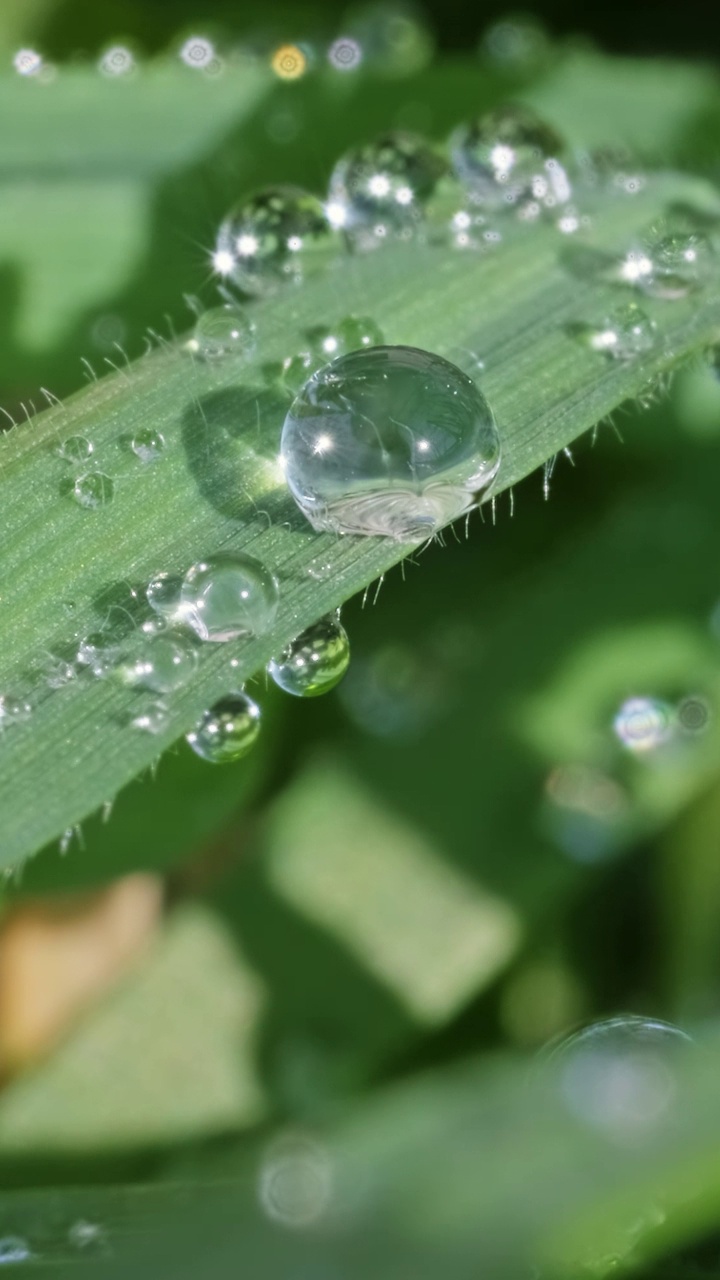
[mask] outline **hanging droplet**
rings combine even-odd
[[[260,731],[260,708],[242,691],[226,696],[203,714],[194,729],[186,735],[186,740],[196,754],[210,763],[229,763],[245,756],[254,744]]]
[[[187,345],[190,351],[206,361],[217,361],[233,356],[247,355],[252,351],[255,327],[243,309],[233,304],[226,304],[208,310],[201,314],[196,323],[193,335]]]
[[[322,202],[314,196],[295,187],[273,187],[257,194],[230,211],[220,228],[213,263],[216,273],[231,278],[236,285],[249,294],[262,295],[271,292],[284,282],[298,283],[328,264],[342,249],[341,239],[328,220]]]
[[[314,697],[330,691],[338,684],[347,670],[350,659],[350,648],[347,634],[337,618],[332,614],[308,628],[292,641],[278,658],[268,664],[267,670],[274,682],[287,693],[300,697]]]
[[[283,429],[281,455],[287,483],[298,505],[315,529],[335,532],[383,535],[406,541],[422,541],[472,506],[478,492],[489,484],[500,466],[500,441],[490,406],[472,380],[456,366],[434,354],[409,347],[378,346],[347,354],[314,374],[289,409]]]
[[[408,238],[422,219],[424,207],[446,169],[446,163],[436,148],[419,136],[400,132],[384,134],[373,142],[353,149],[340,160],[331,174],[327,213],[333,224],[348,232],[357,248],[368,249],[376,247],[390,236]]]
[[[77,653],[77,661],[79,665],[88,668],[93,675],[98,678],[105,678],[116,668],[121,652],[120,647],[117,642],[108,632],[98,631],[84,636],[80,641]]]
[[[715,266],[715,255],[710,241],[700,232],[677,231],[660,237],[648,246],[648,256],[652,263],[652,270],[645,285],[646,291],[652,296],[668,300],[681,299],[703,287],[710,278]]]
[[[558,158],[563,150],[562,140],[553,129],[526,107],[509,106],[497,109],[458,127],[451,136],[449,143],[452,165],[455,173],[474,199],[481,203],[496,206],[530,198],[547,207],[568,201],[571,191],[568,176]]]
[[[593,350],[601,353],[613,359],[624,361],[632,359],[647,353],[652,349],[655,343],[655,325],[643,310],[633,302],[615,310],[596,325],[579,325],[576,331],[581,340]]]
[[[67,438],[58,445],[56,451],[59,457],[72,465],[81,466],[87,463],[94,451],[93,443],[85,437],[80,435],[74,435]]]
[[[180,594],[185,620],[203,640],[221,642],[244,636],[259,636],[270,630],[276,614],[279,600],[278,584],[273,574],[258,560],[243,554],[219,553],[193,565],[184,578]]]
[[[632,697],[623,702],[617,713],[613,722],[613,728],[616,736],[627,749],[635,753],[643,753],[651,751],[669,741],[673,733],[674,723],[673,710],[668,704],[656,698],[648,697]]]
[[[133,435],[130,444],[133,453],[145,464],[151,463],[159,458],[165,449],[165,440],[163,436],[156,428],[146,428],[138,431]]]
[[[88,510],[100,508],[111,504],[114,494],[114,484],[111,478],[102,472],[86,472],[76,478],[71,492],[74,499],[81,507]]]
[[[155,693],[164,694],[178,690],[189,683],[197,668],[197,653],[190,639],[178,634],[167,631],[144,639],[136,656],[122,666],[121,676],[129,683],[146,688]]]

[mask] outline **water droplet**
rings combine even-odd
[[[710,707],[706,699],[698,696],[685,697],[678,705],[677,718],[679,727],[686,734],[695,736],[704,733],[709,726],[711,715]]]
[[[5,1236],[0,1239],[0,1265],[18,1263],[22,1263],[31,1259],[31,1250],[26,1240],[19,1236]]]
[[[369,317],[348,316],[333,326],[316,326],[307,331],[307,336],[311,349],[323,363],[351,351],[384,344],[384,336],[379,326]]]
[[[144,428],[135,433],[131,441],[131,448],[134,454],[145,464],[152,462],[160,457],[165,448],[165,440],[163,435],[157,430],[153,428]]]
[[[77,663],[88,668],[96,678],[103,678],[109,675],[117,665],[120,654],[120,649],[117,642],[108,632],[98,631],[84,636],[80,642],[77,654]]]
[[[144,639],[139,652],[132,661],[124,665],[121,672],[123,678],[129,683],[141,686],[159,694],[169,693],[187,685],[197,669],[197,653],[190,639],[168,631]]]
[[[329,186],[328,214],[334,225],[341,227],[350,235],[357,248],[373,249],[388,236],[408,237],[422,218],[424,207],[446,169],[446,163],[436,148],[419,136],[400,132],[384,134],[374,142],[357,147],[346,154],[334,168]]]
[[[73,498],[80,506],[86,509],[97,509],[110,504],[114,494],[114,485],[112,479],[104,473],[98,472],[86,472],[76,478],[72,491]]]
[[[193,730],[186,735],[187,742],[196,754],[211,763],[227,763],[240,759],[252,748],[260,731],[260,709],[245,693],[238,692],[226,696],[203,714]]]
[[[187,615],[187,611],[181,599],[182,576],[163,572],[156,575],[148,584],[146,588],[146,598],[151,607],[159,617],[171,622],[183,621]]]
[[[648,246],[648,256],[652,264],[652,269],[645,284],[646,291],[654,297],[670,300],[681,299],[702,287],[708,280],[714,268],[714,253],[710,241],[700,232],[677,231],[660,237]]]
[[[190,350],[204,360],[209,361],[221,360],[231,356],[246,355],[252,350],[255,327],[243,309],[231,303],[206,310],[198,319],[195,326],[193,337],[187,345]]]
[[[278,585],[274,575],[258,560],[243,554],[219,553],[191,566],[183,581],[180,596],[187,622],[203,640],[222,642],[242,636],[260,636],[272,626],[277,610],[279,598]]]
[[[323,362],[321,357],[314,356],[312,352],[300,352],[286,358],[283,362],[280,378],[282,384],[287,391],[294,395],[301,389],[312,372],[316,370]]]
[[[661,1121],[674,1100],[677,1086],[674,1068],[679,1056],[693,1044],[681,1030],[663,1021],[631,1015],[621,1015],[595,1023],[572,1035],[546,1053],[546,1063],[555,1069],[563,1101],[578,1118],[594,1127],[607,1131],[617,1140],[630,1143],[643,1137]]]
[[[328,220],[322,202],[312,195],[295,187],[273,187],[259,193],[230,211],[220,228],[213,263],[216,271],[221,275],[230,277],[237,286],[249,294],[260,295],[270,292],[284,282],[299,283],[331,261],[342,249],[341,239]]]
[[[581,340],[594,350],[617,360],[625,361],[647,353],[652,349],[655,343],[655,324],[641,308],[633,302],[615,310],[596,325],[582,325],[577,327],[576,331]]]
[[[315,1223],[322,1215],[329,1203],[332,1189],[332,1164],[326,1150],[300,1133],[284,1136],[272,1143],[264,1155],[261,1165],[258,1190],[261,1205],[270,1218],[288,1228],[300,1229]]]
[[[380,346],[353,352],[333,362],[312,376],[287,413],[282,436],[282,457],[287,483],[298,505],[315,529],[335,532],[383,535],[407,541],[423,541],[471,506],[478,491],[487,486],[497,472],[500,459],[499,437],[490,407],[471,379],[454,365],[436,355],[413,348]]]
[[[74,1247],[80,1250],[96,1250],[105,1244],[105,1235],[102,1225],[81,1219],[71,1225],[68,1231],[68,1241]]]
[[[297,697],[313,697],[331,691],[344,676],[350,662],[350,648],[347,634],[337,618],[331,615],[308,628],[292,641],[278,658],[269,662],[267,670],[274,682],[284,691]]]
[[[472,197],[482,204],[500,205],[530,198],[547,207],[568,201],[571,193],[567,174],[557,158],[563,149],[563,142],[553,129],[527,108],[511,106],[495,110],[459,126],[452,134],[449,143],[452,166],[458,178],[468,189]]]
[[[93,443],[85,437],[80,435],[74,435],[67,438],[58,445],[56,451],[59,457],[70,464],[79,466],[85,464],[93,454],[94,448]]]
[[[131,726],[139,731],[155,735],[161,733],[167,728],[170,718],[169,710],[165,703],[159,700],[150,703],[137,715],[131,721]]]
[[[633,697],[623,702],[613,721],[613,729],[620,742],[631,751],[637,753],[648,752],[669,741],[674,727],[672,708],[657,698],[645,697]]]
[[[324,581],[332,574],[333,568],[332,562],[325,557],[320,556],[315,558],[308,563],[306,570],[309,577],[316,581]]]
[[[0,732],[11,725],[26,722],[32,714],[32,706],[26,698],[10,693],[0,695]]]

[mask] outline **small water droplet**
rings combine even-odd
[[[138,457],[140,461],[146,464],[154,461],[161,456],[165,448],[165,438],[156,428],[146,428],[140,430],[133,435],[130,445],[133,453]]]
[[[407,541],[421,541],[433,535],[441,526],[470,508],[478,491],[487,486],[497,472],[500,459],[499,436],[489,404],[471,379],[454,365],[434,354],[413,348],[380,346],[354,352],[333,362],[312,376],[287,413],[282,436],[282,456],[287,484],[298,505],[315,529],[343,533],[384,535]]]
[[[114,494],[114,484],[111,478],[102,472],[86,472],[76,478],[71,492],[74,499],[84,509],[97,509],[110,504]]]
[[[94,451],[93,443],[85,437],[80,435],[74,435],[67,438],[58,445],[56,451],[59,457],[70,464],[80,466],[88,462]]]
[[[334,326],[316,326],[307,331],[308,342],[313,353],[324,363],[348,352],[384,344],[384,335],[376,322],[369,317],[347,316]]]
[[[616,715],[613,724],[615,734],[621,743],[629,750],[635,753],[643,753],[651,751],[670,740],[674,726],[672,707],[655,697],[631,697],[623,702]]]
[[[125,663],[121,669],[122,678],[129,683],[140,686],[159,694],[166,694],[186,686],[192,678],[197,668],[197,653],[190,639],[184,636],[167,631],[163,631],[159,634],[143,638],[139,651],[130,662]]]
[[[283,362],[280,379],[284,388],[293,395],[297,394],[309,377],[323,362],[322,358],[314,355],[310,352],[300,352],[286,358]]]
[[[227,304],[206,310],[197,320],[192,338],[188,344],[188,349],[205,361],[219,361],[232,356],[247,355],[252,351],[255,326],[242,308],[233,304]]]
[[[328,214],[333,223],[348,233],[356,247],[364,250],[374,248],[389,236],[407,238],[422,219],[423,209],[447,167],[439,151],[422,137],[402,132],[384,134],[373,142],[354,148],[339,160],[331,176],[328,203]]]
[[[182,579],[180,575],[163,572],[155,575],[148,584],[146,588],[146,598],[151,607],[160,618],[170,622],[177,622],[185,620],[187,612],[181,599]]]
[[[648,245],[648,256],[652,264],[652,269],[645,283],[645,289],[651,296],[668,300],[680,299],[699,289],[708,281],[715,266],[713,249],[709,240],[700,232],[675,231],[661,236]]]
[[[333,566],[331,561],[323,557],[317,557],[310,561],[307,566],[306,571],[309,577],[316,581],[324,581],[332,574]]]
[[[563,141],[554,130],[526,107],[506,106],[495,110],[459,126],[451,135],[449,146],[453,170],[473,198],[480,203],[498,207],[530,198],[547,207],[568,201],[571,191],[567,174],[557,157],[563,152]]]
[[[82,1251],[99,1250],[105,1243],[105,1234],[100,1224],[81,1219],[71,1225],[68,1231],[68,1241],[74,1247]]]
[[[167,728],[170,718],[169,709],[165,703],[158,700],[149,704],[131,720],[131,727],[139,731],[155,735],[161,733]]]
[[[193,730],[186,735],[187,742],[196,754],[210,763],[228,763],[242,758],[253,746],[260,731],[260,709],[245,693],[238,692],[226,696],[203,714]]]
[[[305,630],[288,645],[281,655],[268,664],[267,670],[274,682],[284,691],[297,697],[314,697],[330,691],[338,684],[347,671],[350,659],[350,648],[348,636],[336,616],[328,616]]]
[[[274,575],[257,559],[243,554],[219,553],[191,566],[183,581],[180,596],[187,622],[203,640],[222,642],[242,636],[260,636],[272,626],[277,610],[279,598],[278,585]]]
[[[333,1177],[332,1163],[326,1150],[317,1143],[300,1134],[286,1134],[271,1144],[263,1156],[259,1177],[258,1192],[260,1203],[268,1217],[285,1227],[297,1230],[308,1227],[319,1219],[327,1208],[332,1193]]]
[[[622,361],[629,360],[647,353],[652,349],[655,343],[655,324],[637,304],[630,303],[615,310],[596,324],[575,326],[575,331],[580,339],[593,350],[601,353],[613,359]]]
[[[31,1250],[26,1240],[22,1237],[9,1235],[0,1238],[0,1265],[27,1262],[31,1257]]]
[[[329,263],[342,249],[341,239],[328,220],[322,202],[314,196],[295,187],[273,187],[259,193],[230,211],[219,230],[213,264],[217,274],[230,277],[237,286],[249,294],[262,295],[272,291],[284,282],[298,283]]]
[[[104,678],[114,671],[120,655],[120,649],[116,640],[107,631],[97,631],[84,636],[79,643],[77,654],[77,661],[80,665],[88,668],[95,677]]]
[[[10,693],[0,695],[0,732],[12,725],[28,721],[32,713],[32,705],[25,697]]]

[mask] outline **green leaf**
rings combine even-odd
[[[284,491],[275,459],[286,401],[260,388],[257,367],[232,358],[221,370],[196,362],[182,349],[162,350],[9,433],[0,445],[2,472],[0,531],[8,634],[0,663],[0,685],[7,694],[26,691],[34,704],[31,718],[4,734],[0,805],[4,827],[2,859],[7,866],[84,817],[145,766],[227,688],[255,672],[297,632],[356,592],[401,558],[408,549],[380,538],[335,540],[312,532]],[[346,258],[336,270],[291,295],[255,304],[261,360],[280,359],[296,348],[306,327],[353,311],[372,314],[388,340],[454,355],[459,348],[481,353],[487,368],[483,381],[502,433],[504,453],[498,489],[509,487],[719,331],[720,301],[713,286],[683,301],[650,304],[658,336],[650,353],[627,363],[610,362],[576,342],[568,328],[619,302],[624,291],[571,271],[554,227],[510,228],[496,254],[474,256],[417,246],[393,248],[365,259]],[[168,728],[153,738],[128,727],[138,698],[113,681],[78,680],[52,691],[37,670],[48,651],[67,650],[76,635],[99,628],[112,610],[135,623],[142,615],[143,584],[158,570],[184,571],[194,560],[221,548],[246,548],[273,569],[281,581],[281,607],[272,633],[260,640],[203,650],[197,680],[174,698]],[[674,200],[713,205],[714,194],[695,180],[659,175],[635,198],[600,197],[593,213],[592,248],[620,251]],[[83,511],[67,496],[68,468],[53,451],[59,440],[77,432],[93,439],[97,465],[115,478],[115,500],[100,511]],[[149,424],[166,435],[167,449],[155,466],[143,467],[127,448],[127,438]],[[321,583],[308,576],[308,567],[320,556],[329,559],[334,572]],[[71,625],[62,606],[70,600],[75,606]]]

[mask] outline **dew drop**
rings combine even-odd
[[[187,611],[181,599],[182,576],[164,572],[156,574],[146,587],[146,597],[149,604],[156,614],[167,621],[174,622],[182,621],[186,617]]]
[[[26,1240],[22,1237],[9,1235],[0,1238],[0,1265],[14,1264],[26,1262],[31,1258],[31,1250]]]
[[[131,727],[139,731],[153,735],[159,734],[167,728],[170,718],[169,710],[166,704],[159,700],[150,703],[137,715],[131,721]]]
[[[231,210],[220,227],[213,264],[218,274],[230,277],[239,288],[252,295],[262,295],[271,292],[284,282],[299,283],[329,263],[343,249],[340,237],[329,221],[322,202],[312,195],[297,188],[279,186],[262,191]]]
[[[631,303],[614,310],[611,314],[595,325],[582,325],[577,328],[577,333],[581,340],[593,350],[601,353],[615,360],[626,361],[645,354],[651,350],[655,343],[655,324],[637,304]]]
[[[359,249],[372,249],[389,236],[407,238],[422,219],[424,207],[446,169],[446,163],[436,148],[421,137],[408,133],[394,132],[383,135],[373,142],[352,149],[336,165],[330,179],[328,212],[332,221],[348,233]]]
[[[286,358],[283,362],[280,376],[280,380],[284,388],[293,395],[297,394],[304,385],[308,378],[323,362],[322,358],[314,355],[310,352],[300,352]]]
[[[453,364],[435,354],[408,347],[379,346],[350,353],[315,373],[291,406],[283,428],[281,450],[286,479],[294,499],[315,529],[334,532],[384,535],[404,541],[421,541],[433,535],[441,526],[470,508],[478,491],[487,486],[497,472],[500,459],[499,436],[489,404],[471,379]]]
[[[288,1134],[275,1141],[264,1154],[261,1166],[258,1187],[258,1194],[261,1206],[269,1218],[287,1228],[296,1230],[309,1227],[321,1218],[330,1201],[333,1183],[332,1163],[326,1150],[301,1134]]]
[[[56,451],[59,457],[70,464],[80,466],[88,462],[94,451],[93,443],[85,437],[80,435],[74,435],[67,438],[58,445]]]
[[[153,428],[146,428],[135,433],[130,443],[131,450],[145,465],[159,459],[165,448],[165,438],[159,431]]]
[[[121,672],[123,679],[132,684],[140,686],[159,694],[169,693],[188,685],[197,668],[197,653],[190,639],[171,632],[162,632],[144,639],[139,652],[132,661],[124,665]]]
[[[0,733],[9,726],[27,721],[32,713],[32,706],[24,697],[11,693],[0,695]]]
[[[202,359],[210,362],[222,360],[231,356],[246,355],[252,350],[255,327],[242,308],[232,304],[226,304],[208,310],[201,314],[196,323],[193,336],[187,347]]]
[[[702,287],[707,281],[714,267],[714,254],[710,241],[700,232],[677,232],[661,236],[648,246],[648,256],[652,264],[652,269],[644,288],[651,296],[667,300],[675,300],[683,298]]]
[[[86,635],[80,641],[77,653],[77,662],[90,670],[93,675],[98,678],[105,678],[116,668],[120,654],[120,647],[108,632],[98,631]]]
[[[243,554],[219,553],[193,565],[184,578],[180,593],[180,599],[186,621],[203,640],[221,642],[244,636],[261,636],[272,626],[277,610],[279,598],[278,585],[274,575],[258,560]]]
[[[243,692],[236,692],[223,698],[211,708],[204,712],[193,730],[186,735],[186,740],[195,753],[208,762],[217,764],[234,762],[247,754],[254,744],[260,731],[260,708]]]
[[[378,324],[369,317],[348,316],[335,325],[329,327],[320,325],[307,331],[307,337],[312,351],[322,363],[356,350],[384,344],[384,336]]]
[[[497,206],[530,198],[548,207],[567,201],[571,193],[568,177],[558,158],[563,150],[562,138],[549,126],[526,107],[508,106],[497,109],[457,127],[448,143],[454,172],[473,197],[482,204]]]
[[[284,691],[297,697],[314,697],[331,691],[340,681],[347,671],[350,659],[350,649],[348,636],[338,619],[334,615],[330,615],[308,628],[292,641],[278,658],[268,664],[267,670],[274,682]]]
[[[616,736],[627,749],[635,753],[646,753],[669,741],[672,735],[674,724],[672,708],[666,703],[656,698],[646,697],[632,697],[622,703],[613,721],[613,728]]]
[[[90,510],[97,509],[109,505],[112,501],[114,493],[114,484],[112,479],[104,473],[91,471],[84,473],[76,478],[71,492],[74,499],[82,508]]]

